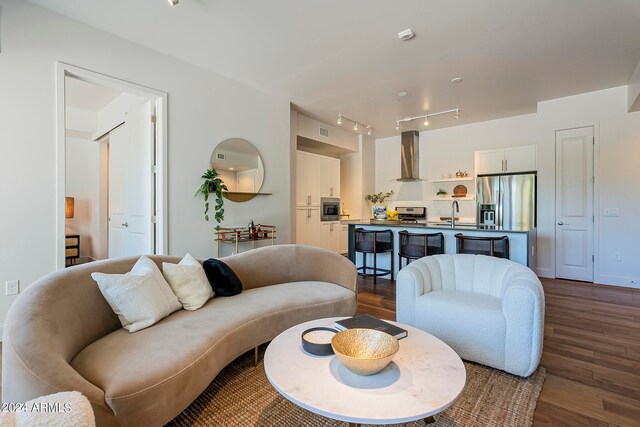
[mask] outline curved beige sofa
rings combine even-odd
[[[139,257],[115,259],[85,264],[49,275],[30,286],[13,304],[4,326],[2,373],[2,397],[4,402],[20,402],[56,392],[78,390],[91,401],[98,425],[159,426],[171,420],[189,405],[227,364],[243,353],[272,339],[289,327],[316,318],[354,315],[356,308],[356,271],[354,265],[344,257],[323,249],[296,245],[277,245],[248,252],[222,259],[236,272],[243,284],[243,293],[233,297],[215,297],[199,310],[175,312],[152,327],[133,333],[125,331],[90,276],[91,272],[126,273],[132,268]],[[155,263],[178,262],[179,257],[151,256]]]

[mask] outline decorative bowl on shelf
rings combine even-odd
[[[457,198],[466,196],[468,191],[467,187],[463,185],[456,185],[453,190],[453,193],[452,197]]]
[[[331,339],[331,345],[336,355],[342,364],[350,371],[358,375],[366,376],[376,374],[385,368],[391,361],[399,349],[399,344],[397,339],[389,334],[384,332],[372,329],[363,329],[355,328],[339,332]]]

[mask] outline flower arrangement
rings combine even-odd
[[[365,198],[366,200],[375,204],[384,203],[386,199],[390,197],[394,194],[393,190],[389,191],[391,192],[384,193],[380,192],[381,193],[367,195]]]

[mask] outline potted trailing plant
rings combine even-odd
[[[448,194],[444,189],[440,188],[437,192],[436,195],[441,197],[444,198]]]
[[[203,182],[196,192],[195,197],[202,193],[205,202],[204,217],[206,221],[209,221],[209,217],[208,213],[210,208],[209,201],[209,193],[215,193],[214,219],[219,223],[224,219],[224,200],[222,195],[222,191],[228,191],[227,187],[219,177],[219,175],[215,169],[209,168],[202,176]]]

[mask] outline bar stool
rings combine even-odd
[[[456,253],[479,254],[509,259],[509,241],[508,236],[494,237],[466,236],[461,233],[455,234],[456,242]]]
[[[399,251],[398,255],[399,259],[399,268],[402,268],[402,260],[404,257],[407,261],[407,265],[413,260],[428,256],[440,254],[444,254],[444,237],[443,233],[433,233],[429,234],[411,233],[405,230],[398,232],[399,238]]]
[[[359,252],[363,254],[363,265],[357,269],[359,275],[365,277],[374,277],[374,285],[378,276],[391,275],[391,280],[393,280],[394,263],[393,248],[393,234],[390,229],[384,230],[367,230],[360,228],[354,229],[355,243],[355,250],[356,254]],[[391,252],[390,260],[391,264],[391,269],[377,268],[377,254]],[[367,267],[367,254],[373,254],[373,267]],[[367,270],[372,270],[374,273],[368,273]]]

